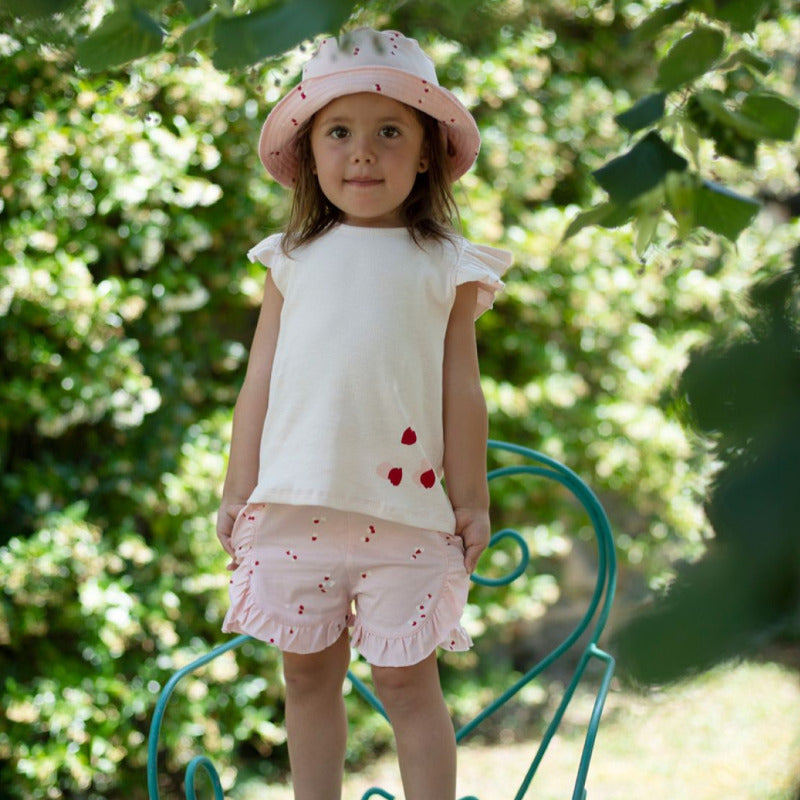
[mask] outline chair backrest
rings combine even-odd
[[[565,489],[573,504],[578,506],[591,525],[597,549],[597,571],[593,589],[585,611],[552,651],[515,680],[488,705],[457,730],[456,738],[459,743],[557,661],[577,660],[559,703],[545,730],[540,743],[522,780],[507,800],[523,800],[541,762],[589,665],[598,661],[602,670],[591,714],[587,722],[582,752],[573,787],[572,800],[584,800],[586,793],[585,784],[603,708],[614,670],[614,659],[597,644],[609,617],[616,586],[617,567],[611,529],[602,505],[584,481],[562,464],[529,448],[503,442],[489,441],[490,453],[501,464],[487,473],[490,484],[503,478],[513,477],[551,480]],[[149,736],[147,777],[149,800],[159,800],[158,777],[159,738],[169,698],[181,680],[223,654],[235,649],[251,639],[242,634],[231,639],[175,673],[162,690],[155,708]],[[524,534],[513,528],[506,528],[493,535],[488,551],[504,543],[512,543],[517,549],[516,563],[505,575],[488,577],[477,573],[472,576],[474,583],[483,586],[506,586],[526,574],[531,563],[530,550]],[[197,773],[202,771],[210,782],[215,800],[223,800],[223,792],[217,771],[207,755],[197,755],[186,766],[185,789],[187,800],[197,800],[195,784]],[[386,717],[384,709],[369,685],[358,677],[351,668],[348,676],[354,688],[376,712]],[[365,793],[361,800],[376,797],[394,800],[394,795],[382,788],[374,787]],[[479,800],[472,796],[460,800]]]

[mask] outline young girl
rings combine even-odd
[[[261,130],[260,157],[271,176],[295,192],[287,231],[262,240],[248,254],[269,268],[246,376],[235,409],[230,457],[218,522],[218,537],[231,558],[230,605],[223,630],[250,634],[282,649],[286,690],[285,712],[295,799],[334,800],[341,797],[347,726],[342,691],[352,644],[372,666],[374,684],[393,725],[406,800],[452,800],[455,796],[455,739],[440,687],[435,650],[467,650],[472,642],[460,623],[472,571],[490,536],[485,468],[487,420],[479,379],[473,319],[490,305],[511,259],[507,252],[473,245],[454,232],[451,184],[473,164],[479,145],[478,127],[465,107],[438,83],[433,64],[414,41],[396,33],[361,29],[337,39],[326,39],[305,67],[301,83],[275,106]]]

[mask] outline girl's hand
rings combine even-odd
[[[223,548],[231,557],[231,562],[226,566],[227,570],[231,571],[235,570],[238,565],[235,559],[235,555],[231,540],[232,533],[235,521],[239,514],[246,505],[246,503],[227,503],[223,501],[218,512],[217,519],[217,536]]]
[[[491,532],[489,513],[485,509],[465,508],[454,508],[456,523],[455,533],[462,538],[465,550],[464,561],[466,571],[470,574],[474,572],[481,554],[487,547],[489,543]]]

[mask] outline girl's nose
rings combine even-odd
[[[367,137],[356,137],[353,141],[353,146],[351,152],[351,161],[356,164],[365,163],[370,164],[375,162],[375,154]]]

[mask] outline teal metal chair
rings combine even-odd
[[[588,486],[571,470],[543,454],[515,444],[489,441],[489,449],[496,454],[511,454],[513,463],[488,471],[488,482],[511,476],[530,476],[552,480],[564,487],[583,508],[593,528],[597,547],[597,579],[585,613],[555,649],[518,679],[472,719],[457,730],[456,739],[459,743],[556,662],[573,664],[577,660],[560,702],[548,724],[527,770],[513,796],[513,800],[523,800],[539,767],[590,664],[599,663],[601,671],[594,702],[587,724],[582,751],[571,796],[572,800],[585,800],[587,776],[604,705],[615,667],[614,659],[597,645],[608,619],[616,587],[617,566],[611,529],[603,507]],[[174,674],[159,695],[151,724],[148,745],[147,783],[150,800],[160,800],[158,781],[159,739],[169,699],[182,680],[220,656],[250,641],[250,636],[240,635],[215,648]],[[503,529],[491,538],[490,549],[506,539],[512,541],[518,549],[518,561],[506,576],[491,578],[473,574],[473,583],[485,586],[508,585],[526,572],[530,563],[529,549],[523,536],[514,529]],[[197,755],[186,766],[184,787],[187,800],[198,800],[196,785],[198,772],[204,773],[212,788],[214,800],[224,800],[218,771],[206,755]],[[350,670],[348,676],[354,688],[376,712],[386,718],[386,712],[371,689]],[[361,800],[377,797],[395,800],[395,796],[383,788],[373,787],[364,794]],[[459,800],[479,800],[469,795]]]

